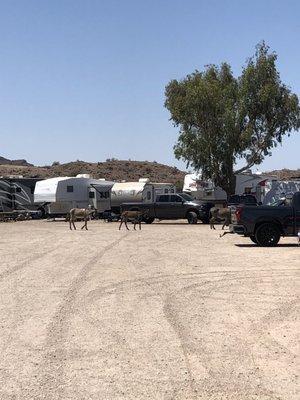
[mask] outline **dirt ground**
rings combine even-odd
[[[0,224],[0,252],[1,256],[0,277],[0,399],[95,400],[142,399],[267,400],[296,400],[300,399],[299,382],[299,292],[300,248],[296,246],[296,238],[282,239],[277,248],[258,248],[248,239],[234,235],[218,238],[220,227],[214,232],[204,225],[188,225],[184,223],[159,223],[142,226],[142,231],[118,231],[118,224],[93,221],[89,224],[89,231],[70,231],[66,222],[26,221]]]

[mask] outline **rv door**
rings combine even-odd
[[[152,187],[148,187],[144,190],[143,197],[143,201],[146,203],[152,203],[154,201],[153,196],[153,189]]]
[[[89,187],[88,189],[88,193],[89,205],[94,208],[96,209],[97,207],[97,196],[96,189],[92,187]]]

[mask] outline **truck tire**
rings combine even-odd
[[[153,222],[155,218],[151,217],[146,217],[148,218],[144,218],[143,221],[144,222],[147,224],[149,224],[153,223]]]
[[[198,221],[197,214],[195,212],[191,211],[187,213],[187,219],[189,224],[197,224],[197,219]]]
[[[249,237],[252,242],[256,244],[258,244],[256,239],[254,235],[252,235]]]
[[[280,239],[280,231],[278,227],[275,224],[271,223],[264,223],[258,227],[255,233],[255,238],[256,240],[258,245],[264,247],[269,247],[276,246],[278,243]]]

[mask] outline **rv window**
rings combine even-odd
[[[164,191],[165,195],[166,194],[169,192],[168,188],[165,188]]]
[[[105,198],[105,199],[109,198],[109,192],[99,192],[100,198]]]
[[[170,191],[171,193],[175,193],[174,189],[171,189]]]
[[[159,196],[158,197],[157,203],[158,202],[168,202],[169,200],[169,196],[167,195],[161,195]]]
[[[67,192],[73,192],[73,186],[67,186]]]
[[[89,193],[89,198],[95,198],[95,193],[91,191]]]

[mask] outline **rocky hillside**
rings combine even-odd
[[[24,166],[33,166],[33,164],[29,164],[25,159],[15,160],[10,160],[0,156],[0,165],[7,165]]]
[[[82,161],[78,161],[62,164],[58,162],[54,162],[52,166],[46,166],[38,167],[31,164],[24,160],[9,160],[0,156],[0,176],[15,175],[22,175],[25,177],[39,177],[44,178],[60,176],[75,176],[78,174],[87,173],[96,178],[104,178],[107,180],[122,181],[120,180],[135,181],[141,178],[148,178],[152,181],[177,183],[178,187],[182,187],[184,176],[187,173],[179,169],[155,162],[141,161],[118,160],[114,159],[108,160],[104,162],[92,163]],[[283,169],[267,172],[276,176],[280,179],[284,180],[300,178],[300,169],[296,170]]]
[[[280,170],[276,170],[268,172],[269,173],[272,175],[278,176],[277,177],[278,179],[283,180],[287,180],[300,179],[300,169],[294,170],[287,169],[284,169]]]
[[[177,183],[178,185],[183,183],[185,172],[176,168],[154,162],[142,161],[136,161],[116,160],[112,159],[105,162],[91,163],[79,161],[62,164],[56,162],[51,166],[36,167],[29,164],[25,165],[20,165],[4,163],[2,166],[0,161],[0,176],[15,175],[22,175],[25,177],[40,177],[44,178],[60,176],[75,176],[78,174],[86,173],[91,175],[95,178],[104,178],[107,180],[117,180],[135,181],[141,178],[148,178],[152,181]]]

